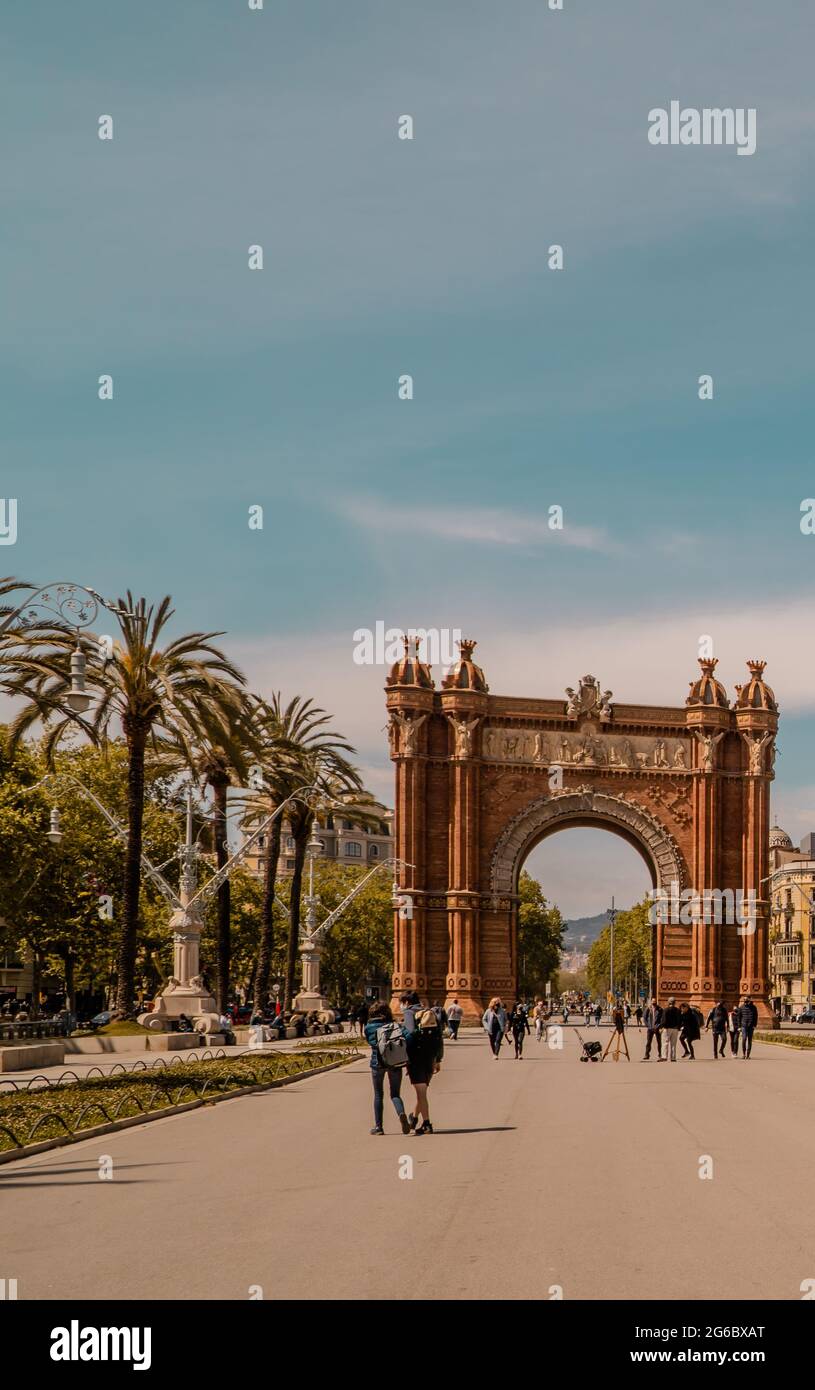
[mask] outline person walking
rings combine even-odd
[[[728,1032],[730,1040],[731,1054],[738,1057],[739,1045],[741,1011],[738,1004],[734,1004],[728,1013]]]
[[[692,1044],[700,1038],[700,1027],[696,1012],[689,1004],[683,1003],[680,1008],[681,1024],[679,1039],[683,1048],[683,1055],[682,1059],[695,1060],[695,1056]]]
[[[601,1003],[598,1001],[595,1007],[594,1013],[596,1025],[599,1029],[603,1011]]]
[[[539,1044],[546,1029],[546,1005],[540,997],[536,1002],[533,1012],[533,1016],[535,1021],[535,1030],[536,1040]]]
[[[458,999],[455,997],[447,1010],[447,1015],[449,1035],[452,1040],[457,1040],[460,1024],[463,1017],[463,1010],[459,1003]]]
[[[612,1012],[612,1029],[602,1060],[607,1056],[613,1042],[615,1046],[613,1057],[614,1062],[619,1060],[621,1044],[630,1063],[630,1056],[625,1035],[626,1018],[624,1008],[617,1004]]]
[[[370,1065],[374,1097],[374,1128],[370,1131],[372,1135],[384,1134],[383,1122],[384,1110],[384,1085],[387,1078],[391,1099],[403,1132],[410,1133],[410,1128],[401,1094],[403,1068],[408,1058],[405,1029],[394,1021],[390,1006],[380,1001],[372,1006],[364,1030],[364,1035],[371,1048]],[[386,1059],[391,1054],[395,1061],[401,1056],[405,1060],[398,1065],[389,1065]],[[382,1029],[387,1029],[387,1034],[381,1038]]]
[[[639,1002],[635,1010],[635,1016],[638,1030],[641,1030],[643,1019],[643,1008]]]
[[[719,1055],[724,1059],[727,1038],[728,1020],[728,1010],[723,1000],[719,1000],[708,1013],[705,1027],[705,1031],[709,1031],[712,1026],[714,1047],[713,1052],[714,1060],[718,1059]]]
[[[506,1029],[506,1016],[499,998],[494,998],[490,1002],[482,1017],[482,1025],[487,1033],[492,1051],[496,1060],[498,1059],[502,1042]]]
[[[652,1043],[656,1039],[657,1055],[657,1060],[662,1062],[662,1028],[664,1011],[654,996],[645,1010],[644,1018],[646,1029],[646,1046],[643,1061],[650,1061]]]
[[[590,1002],[587,1000],[584,1007],[584,1020],[586,1028],[590,1027],[592,1016],[592,1008]]]
[[[420,1007],[419,995],[415,992],[407,992],[400,997],[400,1005],[402,1012],[402,1024],[407,1034],[412,1033],[416,1026],[416,1015]]]
[[[743,1059],[749,1059],[751,1055],[753,1034],[758,1022],[758,1011],[750,996],[745,996],[740,1009],[740,1029]]]
[[[442,1029],[434,1009],[426,1009],[417,1013],[415,1029],[407,1037],[407,1071],[416,1095],[414,1110],[408,1118],[408,1124],[417,1136],[434,1133],[430,1118],[427,1091],[433,1075],[440,1070],[444,1047]],[[423,1123],[416,1128],[420,1116]]]
[[[665,1048],[665,1058],[676,1063],[676,1045],[683,1019],[674,997],[670,997],[667,1006],[664,1011],[662,1022]]]
[[[526,1011],[522,1004],[516,1002],[510,1014],[509,1023],[514,1041],[516,1060],[522,1060],[524,1038],[526,1034],[531,1032]]]
[[[448,1014],[439,1001],[434,1001],[431,1007],[437,1018],[443,1035],[447,1028],[448,1022]]]

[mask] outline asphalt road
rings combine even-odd
[[[702,1037],[696,1063],[640,1063],[644,1034],[629,1031],[632,1063],[580,1064],[576,1033],[569,1027],[559,1052],[528,1038],[523,1063],[515,1062],[509,1047],[495,1063],[481,1034],[447,1044],[444,1066],[431,1089],[435,1135],[405,1138],[388,1107],[385,1137],[371,1136],[370,1080],[366,1061],[276,1091],[233,1100],[0,1167],[3,1277],[17,1279],[19,1299],[89,1298],[248,1299],[260,1289],[265,1299],[382,1298],[398,1278],[400,1299],[452,1299],[563,1298],[801,1299],[801,1280],[815,1277],[814,1220],[809,1195],[815,1137],[814,1060],[809,1053],[757,1043],[752,1060],[713,1061],[711,1036]],[[99,1157],[113,1156],[114,1180],[98,1179]],[[413,1175],[403,1179],[404,1155],[413,1160]],[[707,1158],[712,1161],[713,1178],[699,1179]]]

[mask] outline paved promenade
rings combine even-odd
[[[4,1278],[17,1278],[20,1299],[201,1298],[247,1299],[254,1285],[270,1298],[381,1298],[397,1276],[401,1299],[545,1298],[559,1285],[565,1298],[800,1299],[800,1281],[815,1277],[815,1243],[807,1199],[815,1140],[815,1057],[776,1046],[756,1044],[753,1059],[713,1062],[711,1036],[702,1038],[696,1063],[640,1063],[644,1034],[629,1033],[633,1062],[578,1065],[578,1041],[569,1027],[560,1053],[528,1039],[525,1060],[516,1064],[508,1047],[496,1064],[479,1033],[447,1045],[444,1068],[431,1087],[435,1135],[405,1138],[386,1111],[386,1137],[371,1137],[370,1083],[366,1061],[269,1093],[236,1099],[0,1167]],[[114,1158],[114,1181],[99,1181],[96,1170],[102,1153]],[[699,1162],[705,1154],[713,1159],[713,1180],[699,1180]],[[414,1158],[413,1178],[399,1178],[401,1155]]]

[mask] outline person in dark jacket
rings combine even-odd
[[[653,1041],[656,1040],[657,1052],[657,1059],[662,1062],[662,1030],[664,1011],[658,1003],[656,998],[652,998],[644,1013],[644,1018],[646,1029],[646,1047],[643,1061],[650,1060],[651,1049]]]
[[[696,1012],[690,1005],[684,1003],[680,1006],[681,1024],[679,1039],[683,1048],[683,1059],[696,1060],[692,1044],[700,1038],[700,1027]]]
[[[663,1015],[663,1026],[665,1045],[665,1056],[667,1060],[670,1052],[670,1062],[676,1062],[676,1046],[679,1030],[683,1023],[683,1019],[674,997],[670,997]]]
[[[738,1004],[734,1004],[728,1015],[728,1032],[730,1039],[731,1049],[731,1053],[734,1057],[738,1055],[739,1045],[741,1011]]]
[[[371,1048],[370,1064],[374,1096],[374,1127],[370,1133],[375,1135],[383,1134],[384,1100],[384,1085],[387,1077],[390,1095],[404,1134],[410,1133],[410,1126],[401,1097],[402,1067],[389,1067],[381,1056],[378,1045],[378,1035],[381,1028],[394,1022],[390,1006],[381,1001],[371,1007],[364,1029],[364,1035]]]
[[[515,1048],[515,1059],[522,1060],[524,1037],[530,1030],[526,1009],[517,1001],[513,1006],[509,1020],[509,1025],[513,1036]]]
[[[712,1027],[714,1047],[713,1055],[715,1061],[719,1055],[724,1059],[727,1036],[728,1016],[728,1010],[723,1000],[719,1000],[710,1011],[706,1021],[705,1030],[709,1032]]]
[[[751,1054],[753,1033],[758,1021],[758,1011],[750,996],[746,996],[740,1007],[740,1029],[742,1044],[743,1059],[748,1059]]]
[[[427,1091],[433,1075],[440,1070],[444,1048],[442,1031],[437,1017],[432,1009],[417,1011],[415,1029],[407,1035],[408,1063],[408,1075],[416,1094],[415,1107],[408,1120],[409,1125],[416,1135],[433,1134],[433,1128],[430,1119]],[[416,1129],[420,1115],[423,1123]]]

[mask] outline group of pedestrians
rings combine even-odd
[[[746,1060],[751,1056],[753,1035],[758,1022],[758,1011],[750,996],[745,996],[740,1005],[729,1006],[721,999],[710,1009],[706,1020],[700,1010],[685,1002],[678,1008],[674,997],[669,998],[664,1009],[653,997],[645,1010],[646,1046],[642,1061],[650,1061],[653,1041],[656,1041],[657,1061],[677,1061],[677,1040],[682,1048],[681,1060],[695,1060],[694,1043],[700,1040],[702,1029],[713,1032],[713,1053],[715,1061],[725,1057],[728,1038],[732,1057],[738,1055],[740,1041],[742,1058]]]

